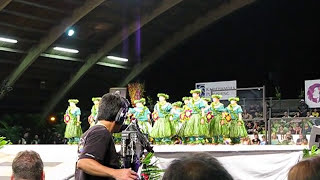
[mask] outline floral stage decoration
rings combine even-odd
[[[154,162],[151,161],[154,156],[154,153],[149,152],[142,161],[143,167],[142,165],[141,178],[143,180],[157,180],[162,178],[164,171],[165,170],[161,169],[158,167],[156,165],[158,161],[159,160],[155,160]]]
[[[316,145],[313,145],[310,150],[308,149],[304,149],[303,152],[303,158],[308,158],[312,157],[319,156],[320,152],[320,151],[317,147]]]
[[[142,98],[143,97],[144,89],[145,85],[142,83],[130,83],[132,84],[128,84],[128,90],[132,106],[133,105],[135,105],[134,102],[136,100],[138,100]]]

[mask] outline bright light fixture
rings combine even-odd
[[[68,36],[73,36],[75,32],[73,29],[69,29],[71,30],[68,30]]]
[[[61,47],[55,47],[52,49],[59,51],[61,51],[71,53],[75,53],[75,54],[79,52],[78,50],[74,49],[65,48]]]
[[[51,117],[50,119],[51,121],[55,121],[57,119],[55,117]]]
[[[127,58],[123,58],[114,56],[107,56],[108,59],[110,59],[118,61],[126,62],[129,60]]]
[[[14,39],[4,38],[5,37],[0,37],[0,41],[4,42],[13,43],[17,43],[18,41]]]

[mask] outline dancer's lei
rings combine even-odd
[[[147,109],[148,108],[144,106],[142,110],[138,115],[136,118],[138,119],[142,117],[143,115],[144,117],[145,112]]]
[[[74,123],[77,122],[76,117],[76,116],[71,113],[72,108],[69,106],[67,110],[67,114],[70,116],[70,120],[71,118]]]
[[[97,109],[96,105],[93,105],[92,112],[91,113],[93,117],[97,114]]]
[[[218,114],[219,112],[221,114],[223,112],[218,111],[215,106],[220,105],[217,107],[219,107],[223,104],[219,102],[217,103],[213,102],[211,105],[212,108],[214,112],[214,114]]]
[[[233,116],[237,118],[235,119],[239,121],[237,122],[241,122],[241,123],[243,122],[238,120],[238,114],[235,113],[233,108],[239,105],[237,105],[237,104],[233,106],[234,105],[229,104],[231,105],[228,105],[228,108]]]
[[[160,112],[166,116],[170,115],[168,114],[170,113],[162,109],[162,106],[166,105],[167,103],[166,101],[163,105],[161,102],[158,102],[158,108]]]
[[[192,104],[192,109],[196,111],[196,113],[200,114],[201,112],[201,111],[196,105],[195,107],[195,102],[199,101],[201,99],[196,100],[192,99],[192,101],[191,106]]]

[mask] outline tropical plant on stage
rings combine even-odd
[[[320,152],[320,151],[317,147],[316,145],[313,145],[311,149],[310,150],[308,149],[304,149],[303,152],[303,157],[306,158],[312,157],[319,156]]]
[[[276,95],[275,93],[276,99],[280,100],[281,99],[281,95],[280,88],[278,85],[276,88],[275,86]]]
[[[6,136],[10,141],[10,142],[14,143],[18,143],[19,140],[22,133],[22,127],[20,126],[12,126],[8,124],[8,123],[4,121],[0,121],[0,135]]]
[[[130,83],[132,84],[128,84],[128,90],[132,106],[133,104],[134,106],[134,101],[137,100],[141,99],[143,97],[144,91],[144,84],[142,83]]]
[[[151,162],[152,157],[154,157],[154,153],[149,152],[141,162],[142,162],[143,166],[141,174],[141,178],[144,180],[156,180],[161,179],[161,178],[163,174],[164,170],[163,170],[156,166],[156,165],[158,162],[158,160],[157,160],[152,163]]]
[[[299,97],[298,95],[299,99],[304,99],[305,93],[305,92],[302,88],[300,91]]]
[[[11,144],[13,144],[9,141],[11,140],[6,140],[6,138],[4,137],[0,137],[0,150],[4,145]]]

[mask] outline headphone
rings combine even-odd
[[[118,124],[123,124],[125,120],[127,117],[127,113],[129,109],[130,104],[128,100],[125,98],[120,96],[122,106],[119,110],[115,119],[115,123]]]

